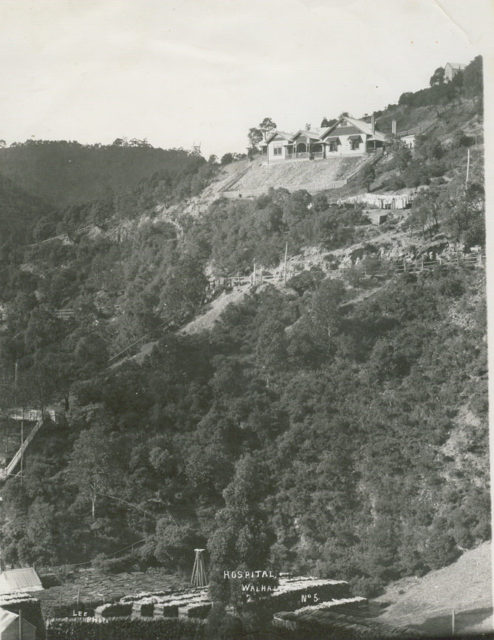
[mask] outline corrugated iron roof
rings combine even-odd
[[[18,569],[13,569],[0,573],[0,594],[4,594],[16,592],[31,591],[38,591],[43,589],[41,582],[36,572],[33,568],[22,568]]]

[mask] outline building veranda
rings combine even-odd
[[[261,146],[268,163],[295,160],[313,160],[344,156],[360,156],[376,151],[392,140],[389,136],[377,130],[373,116],[370,123],[347,116],[343,116],[334,125],[323,128],[310,128],[302,129],[294,133],[289,133],[282,131],[274,131]]]

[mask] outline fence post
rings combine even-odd
[[[421,266],[421,271],[425,270],[424,269],[424,258],[422,255]]]
[[[454,637],[455,633],[455,611],[453,608],[452,613],[452,634]]]
[[[404,273],[408,272],[407,271],[406,260],[404,257],[403,261],[403,265]]]
[[[479,251],[477,263],[479,267],[482,267],[482,253],[480,252]]]

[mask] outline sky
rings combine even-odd
[[[199,142],[204,155],[246,151],[248,129],[269,115],[282,130],[296,130],[308,123],[318,127],[323,117],[332,118],[347,110],[355,118],[397,102],[401,93],[426,87],[434,70],[448,61],[467,63],[480,53],[486,55],[492,39],[494,4],[489,0],[65,0],[0,0],[0,137],[9,143],[30,138],[78,140],[83,143],[111,143],[116,137],[145,138],[154,146],[190,148]]]

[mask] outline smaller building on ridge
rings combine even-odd
[[[447,82],[451,82],[453,79],[459,72],[464,70],[466,66],[465,64],[457,63],[453,63],[447,62],[444,68],[444,80]]]

